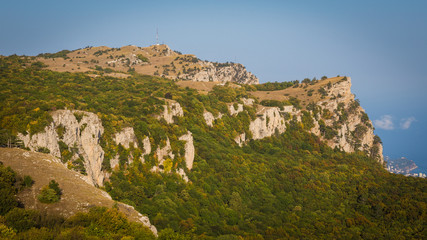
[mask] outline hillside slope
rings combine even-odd
[[[160,232],[175,233],[183,237],[203,239],[227,238],[266,239],[337,239],[422,238],[426,216],[426,180],[396,176],[384,170],[379,149],[381,142],[375,138],[370,120],[351,93],[351,79],[344,77],[331,79],[249,85],[227,84],[213,86],[207,83],[200,89],[203,94],[189,87],[181,87],[169,79],[135,74],[126,79],[80,73],[57,72],[48,70],[30,58],[11,56],[0,59],[0,99],[3,107],[0,111],[0,145],[24,147],[34,151],[48,152],[58,158],[64,166],[84,174],[86,180],[94,185],[103,186],[112,198],[134,206],[136,210],[147,215]],[[258,91],[287,91],[281,99],[256,98],[252,94]],[[305,101],[298,98],[302,91]]]
[[[18,200],[28,209],[34,209],[45,212],[49,215],[59,215],[67,218],[79,212],[86,212],[92,207],[96,206],[112,208],[116,203],[121,211],[132,221],[139,222],[150,228],[156,235],[157,230],[150,222],[148,218],[135,211],[131,206],[118,202],[112,200],[108,193],[89,184],[84,180],[84,176],[68,169],[61,163],[59,159],[47,154],[31,152],[19,149],[0,148],[0,160],[5,166],[9,166],[21,176],[28,175],[34,180],[33,186],[20,192],[17,196]],[[57,181],[62,191],[61,201],[51,204],[45,204],[38,201],[37,197],[40,193],[42,187],[48,184],[52,180]]]
[[[201,60],[190,54],[182,54],[172,50],[166,45],[155,45],[147,47],[127,46],[119,48],[111,48],[103,46],[99,47],[88,47],[71,51],[65,50],[58,53],[50,54],[40,54],[33,61],[40,61],[47,65],[47,68],[55,71],[66,72],[92,72],[94,76],[102,74],[103,75],[117,77],[127,77],[134,72],[141,74],[156,76],[161,76],[170,79],[186,80],[208,82],[233,82],[247,84],[255,84],[259,83],[258,78],[251,73],[246,71],[246,68],[242,64],[234,63],[215,63]]]

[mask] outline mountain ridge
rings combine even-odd
[[[259,80],[256,76],[246,70],[242,64],[236,63],[219,63],[199,60],[196,56],[189,54],[182,54],[169,48],[169,46],[163,44],[161,45],[154,45],[147,47],[139,47],[132,45],[116,48],[110,48],[105,46],[95,47],[88,47],[71,51],[65,50],[51,54],[40,54],[35,57],[34,61],[39,61],[46,65],[48,69],[61,72],[93,72],[94,76],[101,74],[108,76],[127,78],[133,72],[150,75],[164,77],[169,79],[173,79],[208,82],[232,82],[248,84],[258,84]]]
[[[386,172],[382,163],[381,140],[374,135],[371,121],[351,92],[351,79],[347,77],[327,78],[278,83],[250,84],[180,81],[133,73],[126,79],[103,75],[93,76],[94,72],[76,73],[50,71],[32,58],[12,56],[0,58],[0,90],[2,98],[0,142],[2,146],[14,146],[52,154],[68,169],[81,172],[90,184],[104,188],[114,200],[123,201],[149,217],[160,233],[170,231],[189,236],[209,239],[224,236],[261,239],[330,237],[337,238],[373,238],[381,236],[421,236],[420,227],[426,212],[423,203],[423,179],[400,178]],[[406,226],[410,223],[413,227],[402,235],[401,228],[395,226],[398,221]],[[405,206],[395,199],[404,199]],[[398,209],[420,209],[410,211]],[[181,86],[183,82],[192,84]],[[388,192],[397,193],[389,196]]]

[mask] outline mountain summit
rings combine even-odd
[[[61,72],[76,72],[99,71],[106,75],[116,77],[128,77],[130,72],[135,72],[141,74],[165,77],[169,79],[186,80],[207,82],[211,81],[218,82],[232,82],[244,84],[259,84],[258,78],[248,71],[242,64],[234,63],[220,63],[203,61],[191,54],[182,54],[179,52],[171,50],[168,45],[155,45],[147,47],[139,47],[130,45],[119,48],[110,48],[105,46],[97,47],[88,47],[72,51],[64,50],[57,53],[49,54],[50,53],[37,55],[36,61],[40,61],[48,65],[48,69]]]

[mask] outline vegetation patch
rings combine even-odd
[[[62,193],[62,191],[59,187],[59,185],[55,180],[51,180],[48,185],[44,186],[41,190],[39,195],[37,197],[40,202],[45,203],[54,203],[59,201],[61,197]]]

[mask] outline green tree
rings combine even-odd
[[[18,232],[22,232],[30,229],[31,228],[36,226],[36,220],[39,216],[38,212],[34,210],[28,210],[20,208],[15,208],[11,210],[5,215],[6,224]]]
[[[37,197],[40,202],[45,203],[54,203],[59,201],[62,194],[62,190],[59,188],[59,184],[54,180],[51,180],[50,183],[42,188],[39,195]]]

